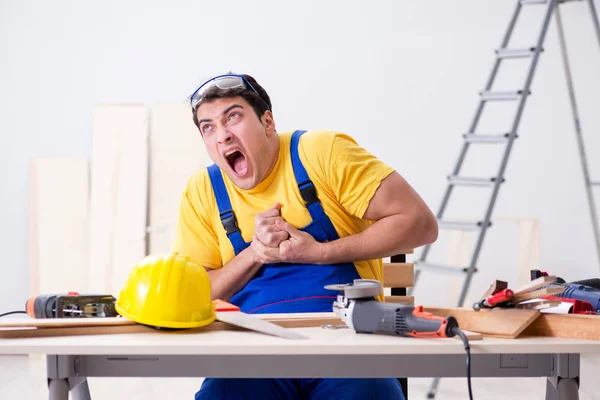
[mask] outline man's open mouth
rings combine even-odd
[[[238,150],[235,150],[226,154],[225,157],[229,165],[236,175],[240,176],[244,176],[248,171],[248,165],[247,160],[244,154]]]

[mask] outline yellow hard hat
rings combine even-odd
[[[115,308],[120,315],[142,324],[158,327],[171,328],[193,328],[207,325],[215,321],[215,314],[214,305],[211,300],[211,286],[210,279],[205,269],[189,260],[189,258],[175,253],[150,255],[146,257],[132,269],[124,288],[120,293]]]

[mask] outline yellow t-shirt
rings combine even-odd
[[[371,199],[382,180],[390,174],[393,170],[357,144],[355,140],[342,133],[321,130],[304,132],[299,143],[299,155],[306,170],[315,187],[322,206],[341,238],[364,231],[372,222],[362,219]],[[235,255],[233,247],[222,225],[207,168],[202,168],[189,179],[182,196],[174,246],[174,250],[203,266],[214,269],[219,268],[228,263]],[[282,204],[281,215],[289,223],[299,229],[309,224],[312,220],[299,191],[291,163],[290,146],[292,133],[279,133],[280,143],[279,156],[273,169],[269,176],[252,189],[244,190],[237,187],[222,173],[242,237],[248,243],[252,239],[255,215],[269,209],[277,202]],[[383,280],[382,259],[354,262],[361,278]]]

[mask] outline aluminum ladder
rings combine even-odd
[[[427,262],[427,258],[432,244],[425,246],[418,260],[415,261],[415,286],[422,271],[464,275],[464,280],[457,304],[458,308],[463,306],[473,275],[477,270],[477,262],[487,230],[491,225],[492,214],[501,184],[505,181],[504,174],[513,144],[516,138],[520,121],[530,90],[538,61],[553,12],[556,20],[560,46],[568,88],[569,97],[590,211],[598,259],[600,264],[600,231],[598,227],[598,217],[594,202],[593,187],[600,187],[600,181],[591,181],[586,155],[565,41],[559,5],[569,0],[518,0],[500,46],[496,51],[496,57],[492,69],[478,103],[475,114],[467,133],[463,135],[463,145],[452,173],[449,177],[441,205],[436,215],[440,229],[476,231],[478,235],[468,266],[453,266]],[[451,197],[453,188],[459,186],[471,186],[492,188],[488,205],[482,220],[475,222],[461,222],[444,219],[444,213]],[[500,167],[495,177],[466,177],[459,175],[470,145],[492,144],[505,146]],[[522,7],[531,5],[545,5],[543,20],[536,43],[532,47],[521,49],[507,48]],[[518,102],[509,133],[479,134],[477,128],[486,103],[498,101],[509,101]],[[528,58],[531,60],[523,87],[519,90],[512,92],[491,90],[502,62],[507,60]],[[570,0],[571,1],[587,1],[598,41],[600,47],[600,26],[596,9],[593,0]],[[427,397],[434,399],[440,379],[435,378]]]

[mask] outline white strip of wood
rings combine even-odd
[[[91,181],[89,276],[88,282],[90,291],[117,296],[125,283],[130,271],[146,254],[147,195],[148,183],[148,114],[144,105],[99,105],[94,108]]]
[[[189,106],[183,104],[157,104],[151,108],[150,127],[150,159],[149,218],[149,245],[150,253],[162,253],[171,251],[177,217],[182,193],[189,178],[199,169],[212,163],[207,154],[201,135],[193,123],[192,116]]]
[[[89,167],[87,157],[75,157],[73,158],[35,158],[30,161],[29,239],[30,296],[49,293],[65,293],[71,291],[87,292],[87,278],[88,246],[87,242],[89,190]]]

